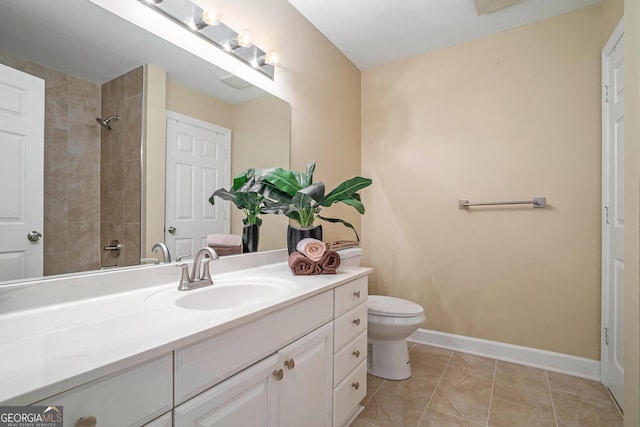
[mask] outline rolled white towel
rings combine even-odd
[[[240,235],[228,234],[209,234],[207,237],[207,245],[211,247],[217,246],[220,247],[236,247],[242,245],[242,239]]]
[[[318,262],[323,256],[326,251],[326,245],[322,241],[312,238],[306,238],[299,241],[296,246],[296,250],[304,255],[314,262]]]

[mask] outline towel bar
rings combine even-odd
[[[542,208],[546,207],[546,197],[537,197],[532,200],[526,201],[509,201],[487,202],[471,202],[468,200],[460,200],[458,205],[459,209],[467,209],[472,206],[482,206],[505,205],[511,205],[532,204],[534,208]]]

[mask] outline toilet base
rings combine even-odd
[[[403,380],[411,377],[411,369],[406,339],[398,340],[382,340],[368,339],[368,373],[377,377],[392,380]]]

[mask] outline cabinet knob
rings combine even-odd
[[[93,416],[88,416],[90,417],[83,417],[77,420],[75,424],[75,427],[96,427],[97,423],[97,419]]]
[[[279,381],[283,379],[284,375],[284,373],[282,369],[278,369],[273,371],[273,375],[277,381]]]
[[[359,318],[358,318],[354,320],[353,319],[353,323],[357,326],[360,325],[360,321],[361,322]]]
[[[286,367],[290,370],[292,370],[295,366],[295,362],[293,358],[290,359],[285,361],[284,363],[285,367]]]
[[[356,390],[357,390],[361,387],[360,386],[359,382],[354,382],[353,384],[352,382],[352,387]]]
[[[360,291],[356,291],[354,293],[353,291],[353,295],[357,298],[360,298],[361,293]]]
[[[353,351],[352,355],[353,353],[353,357],[354,355],[357,359],[360,355],[360,351],[358,350],[354,351]]]

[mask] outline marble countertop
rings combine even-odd
[[[23,284],[0,293],[0,405],[22,405],[31,404],[61,392],[152,359],[226,330],[244,324],[299,301],[368,274],[371,270],[367,268],[341,267],[336,275],[294,276],[284,261],[258,267],[213,273],[213,281],[244,278],[285,279],[292,282],[285,292],[266,301],[247,307],[212,311],[181,308],[173,304],[173,300],[187,293],[176,291],[180,270],[170,265],[152,268],[75,277],[48,284],[45,279],[36,285]],[[24,301],[30,294],[34,300],[50,298],[52,304],[36,300],[30,309]],[[66,298],[60,293],[70,293],[74,298]],[[203,288],[186,292],[195,293],[209,288]]]

